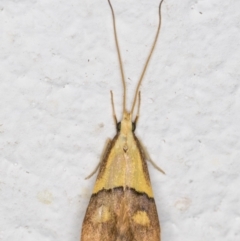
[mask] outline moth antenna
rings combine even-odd
[[[135,124],[135,126],[138,120],[140,115],[140,111],[141,97],[141,93],[139,90],[138,95],[138,107],[136,117],[134,121]]]
[[[116,126],[117,124],[117,119],[115,110],[114,103],[113,93],[114,92],[110,91],[111,97],[111,102],[112,108],[113,116],[115,123]]]
[[[161,8],[163,1],[164,0],[161,0],[159,6],[159,21],[157,30],[154,41],[149,54],[148,56],[142,72],[136,89],[133,103],[132,107],[131,112],[133,115],[134,108],[136,103],[137,97],[139,90],[141,84],[145,73],[149,62],[153,52],[156,45],[156,44],[159,34],[161,26]]]
[[[111,3],[110,0],[108,0],[109,5],[111,10],[112,16],[113,25],[114,31],[114,35],[116,47],[117,48],[118,58],[121,74],[123,87],[123,114],[126,109],[126,84],[124,72],[123,67],[121,55],[118,41],[116,28],[115,17],[114,11]]]

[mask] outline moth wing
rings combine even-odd
[[[92,195],[83,223],[81,239],[83,241],[131,241],[160,241],[160,230],[156,207],[153,198],[149,198],[144,194],[140,194],[131,189],[124,190],[121,186],[110,191],[103,190],[96,194]]]
[[[89,203],[83,223],[81,239],[83,241],[143,241],[160,241],[160,228],[154,197],[146,194],[148,193],[152,194],[150,180],[147,167],[145,155],[140,143],[135,136],[135,141],[131,144],[131,148],[137,148],[139,155],[134,154],[134,158],[127,157],[129,160],[132,159],[130,166],[125,167],[116,165],[116,160],[119,159],[119,152],[114,149],[119,144],[116,137],[113,141],[106,152],[105,158],[101,165],[96,183],[100,180],[101,185],[92,196]],[[115,182],[112,188],[107,188],[114,178],[113,176],[119,175],[120,169],[125,170],[121,177],[125,176],[123,181],[120,177],[121,182]],[[108,169],[112,171],[105,177],[104,175],[108,173]],[[128,173],[127,169],[133,171],[133,173]],[[142,187],[146,187],[146,193],[142,188]],[[129,185],[123,185],[123,182],[127,184]]]

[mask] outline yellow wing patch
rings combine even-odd
[[[107,159],[105,163],[104,170],[100,170],[100,172],[95,184],[93,192],[95,194],[103,189],[107,190],[112,189],[118,187],[126,187],[135,189],[137,192],[144,193],[148,195],[148,197],[153,197],[153,193],[150,182],[148,178],[148,172],[146,168],[145,161],[143,160],[139,149],[132,133],[131,132],[126,136],[128,137],[119,135],[111,150]]]
[[[108,207],[104,205],[101,206],[97,209],[95,211],[92,217],[93,224],[94,223],[103,223],[109,221],[111,218],[111,214]]]
[[[144,211],[137,211],[133,216],[133,218],[132,218],[134,222],[140,225],[148,226],[150,224],[150,220],[147,213]]]

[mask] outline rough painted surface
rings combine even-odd
[[[112,30],[110,10],[106,1],[94,0],[44,1],[16,1],[2,0],[0,4],[0,97],[0,240],[7,241],[19,240],[52,241],[75,241],[79,239],[82,221],[91,193],[95,179],[83,180],[97,164],[106,139],[113,136],[115,129],[112,118],[109,89],[114,91],[116,109],[120,119],[121,113],[121,95],[122,91]],[[211,240],[226,241],[240,240],[240,206],[239,202],[240,164],[240,44],[240,1],[205,0],[201,1],[181,1],[165,0],[163,7],[163,22],[159,41],[142,86],[142,96],[141,115],[138,126],[137,135],[146,146],[153,159],[168,174],[164,176],[149,166],[157,206],[160,217],[163,241],[207,241]],[[147,55],[156,30],[158,1],[136,0],[112,0],[116,13],[119,37],[128,85],[128,103],[130,107],[134,89],[145,59]]]

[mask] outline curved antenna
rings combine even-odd
[[[110,0],[108,0],[109,5],[112,13],[112,18],[113,22],[114,32],[115,42],[117,50],[119,63],[120,67],[122,80],[123,88],[123,114],[126,109],[126,83],[124,73],[122,61],[120,51],[117,35],[115,20],[115,16],[113,8],[111,4]]]
[[[159,34],[161,26],[161,6],[163,2],[163,0],[161,0],[159,6],[159,22],[156,34],[152,47],[148,56],[142,72],[137,86],[132,107],[131,112],[132,115],[134,110],[134,109],[136,102],[139,90],[141,84],[145,73],[149,62],[156,44]]]

